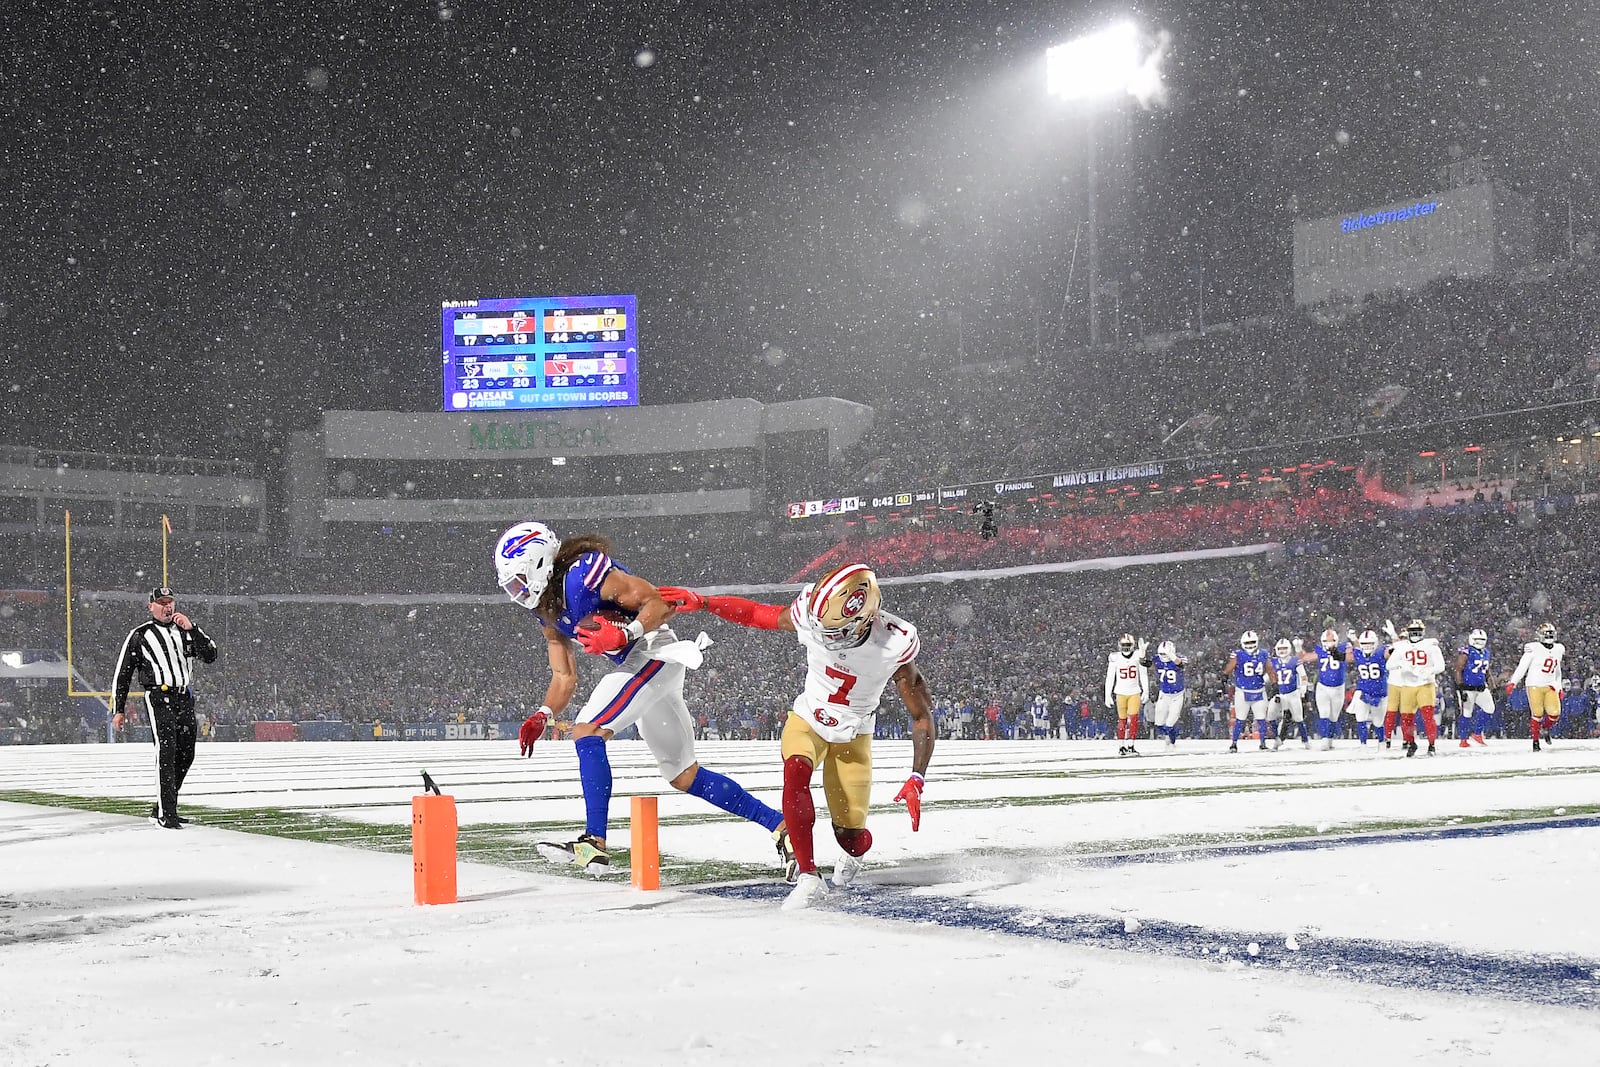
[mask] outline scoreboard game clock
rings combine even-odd
[[[451,299],[442,303],[443,406],[445,411],[538,410],[638,405],[637,298],[632,295]]]

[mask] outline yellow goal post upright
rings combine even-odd
[[[68,697],[96,698],[104,702],[109,713],[114,692],[108,690],[78,689],[76,683],[80,676],[74,665],[72,615],[73,601],[72,578],[71,515],[68,509],[64,514],[65,608],[65,624]],[[165,514],[161,515],[162,536],[162,580],[160,584],[164,586],[169,584],[169,556],[168,543],[171,527],[169,516]],[[130,691],[130,696],[142,695],[142,691]]]

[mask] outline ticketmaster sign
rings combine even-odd
[[[1371,207],[1345,214],[1295,222],[1293,250],[1294,296],[1298,306],[1335,301],[1359,301],[1377,292],[1417,290],[1439,278],[1480,276],[1524,262],[1532,246],[1532,208],[1525,200],[1485,181],[1431,196]]]

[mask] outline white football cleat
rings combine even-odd
[[[842,889],[852,884],[860,872],[865,866],[865,861],[861,858],[850,855],[846,852],[835,865],[831,879],[833,887]]]
[[[790,911],[807,909],[826,899],[828,892],[826,885],[817,871],[799,873],[797,882],[781,905],[781,910]]]

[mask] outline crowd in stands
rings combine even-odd
[[[1361,629],[1420,616],[1451,653],[1474,626],[1489,632],[1497,671],[1509,672],[1538,622],[1555,621],[1568,648],[1572,695],[1579,699],[1600,667],[1600,624],[1593,611],[1600,592],[1600,542],[1592,536],[1593,506],[1550,516],[1492,508],[1369,516],[1290,550],[1246,557],[996,579],[899,584],[885,587],[885,607],[917,624],[922,634],[921,664],[950,733],[959,733],[962,707],[986,734],[987,709],[994,707],[1001,736],[1028,722],[1036,695],[1058,709],[1065,728],[1087,700],[1092,721],[1104,724],[1100,695],[1106,656],[1124,630],[1154,641],[1173,639],[1191,664],[1190,689],[1196,705],[1210,704],[1225,691],[1219,670],[1243,630],[1312,641],[1327,626]],[[548,673],[542,637],[532,618],[508,603],[480,604],[428,603],[408,607],[321,603],[188,606],[222,647],[218,663],[199,672],[200,711],[214,723],[336,718],[353,724],[519,720],[540,703]],[[704,667],[690,676],[688,696],[703,736],[772,736],[804,676],[803,653],[791,635],[742,629],[703,614],[681,621],[685,637],[703,628],[715,639]],[[77,665],[95,684],[105,684],[121,637],[144,613],[136,601],[80,606],[73,622]],[[0,613],[0,645],[60,641],[59,598],[45,604],[9,604]],[[904,731],[904,714],[891,687],[881,729]],[[581,655],[581,694],[602,665]],[[729,561],[720,580],[732,584],[745,577],[738,561]],[[1565,729],[1588,731],[1593,718]]]
[[[970,381],[906,382],[899,401],[885,406],[856,455],[856,471],[871,486],[948,485],[1011,476],[1320,439],[1599,396],[1600,372],[1594,338],[1600,335],[1600,291],[1595,264],[1582,261],[1558,266],[1546,278],[1443,279],[1414,294],[1398,294],[1343,308],[1318,307],[1120,347],[1044,355],[969,373]]]
[[[1045,562],[1209,548],[1269,541],[1313,538],[1375,515],[1376,509],[1358,490],[1316,490],[1302,494],[1276,492],[1254,499],[1224,499],[1092,514],[1067,514],[1049,518],[999,522],[991,537],[970,519],[938,528],[903,523],[839,542],[809,562],[792,580],[808,580],[846,562],[865,562],[881,574],[892,576],[936,571],[1010,567]]]
[[[1354,475],[1198,490],[1168,481],[1163,498],[1147,492],[1001,508],[990,537],[967,512],[853,527],[743,515],[584,522],[614,537],[617,556],[657,582],[707,587],[806,580],[845,560],[865,560],[886,578],[1279,541],[1288,550],[1237,559],[887,587],[886,606],[922,628],[922,664],[951,734],[1018,731],[1037,696],[1055,709],[1063,731],[1103,718],[1099,692],[1106,653],[1121,632],[1174,641],[1192,660],[1191,690],[1202,705],[1222,694],[1219,668],[1241,630],[1311,639],[1327,625],[1361,628],[1420,615],[1452,649],[1473,626],[1489,631],[1499,668],[1509,670],[1533,625],[1554,620],[1571,652],[1569,669],[1585,680],[1600,666],[1600,627],[1593,619],[1600,578],[1592,485],[1557,509],[1529,507],[1560,472],[1553,461],[1516,476],[1448,480],[1415,511],[1402,511]],[[1420,293],[1291,313],[1127,345],[1049,355],[954,380],[910,378],[837,470],[838,490],[905,489],[1200,454],[1219,457],[1277,443],[1320,441],[1474,414],[1595,397],[1600,361],[1600,293],[1594,264],[1580,260],[1544,277],[1439,281]],[[332,532],[324,558],[291,557],[283,545],[189,533],[174,536],[172,584],[184,595],[412,593],[421,599],[395,604],[250,600],[186,606],[220,642],[220,662],[200,671],[200,710],[214,724],[332,718],[351,723],[517,721],[540,702],[547,670],[541,635],[528,617],[495,597],[486,551],[498,525],[468,524]],[[704,736],[771,736],[802,678],[802,655],[792,639],[694,618],[718,640],[687,688]],[[122,635],[143,616],[142,595],[161,575],[158,541],[117,539],[85,530],[73,546],[79,587],[136,594],[130,601],[78,600],[75,613],[75,663],[91,687],[104,688]],[[64,649],[60,528],[8,535],[0,561],[0,588],[31,587],[44,601],[0,598],[0,647]],[[0,727],[26,718],[28,739],[70,740],[93,731],[93,707],[37,688],[0,691]],[[1340,466],[1388,460],[1391,477],[1409,478],[1418,453],[1365,439]],[[1522,440],[1548,440],[1536,418],[1516,427]],[[890,711],[883,729],[904,730],[903,714]]]

